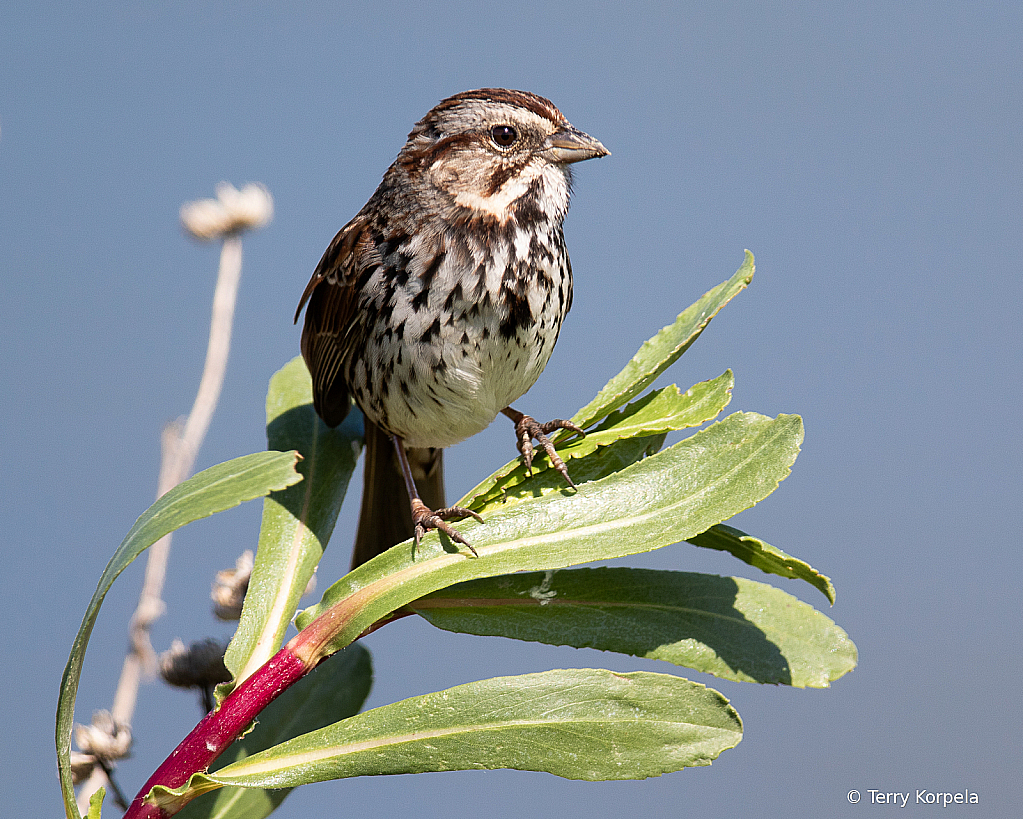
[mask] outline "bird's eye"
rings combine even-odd
[[[490,133],[491,137],[495,144],[501,147],[509,147],[517,140],[518,136],[516,129],[512,126],[508,125],[496,125],[491,128]]]

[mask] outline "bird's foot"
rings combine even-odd
[[[411,500],[412,517],[415,529],[415,548],[418,553],[420,541],[428,530],[435,529],[447,535],[450,539],[467,547],[478,558],[478,554],[472,544],[446,521],[453,519],[459,519],[471,516],[482,523],[480,515],[473,511],[462,507],[453,506],[434,510],[429,509],[418,497]]]
[[[542,447],[550,459],[552,465],[564,478],[572,488],[577,488],[569,475],[563,459],[559,456],[548,434],[560,429],[566,429],[585,436],[583,429],[568,421],[559,418],[542,424],[530,416],[508,407],[502,412],[514,422],[518,448],[525,464],[527,475],[532,475],[532,463],[535,449],[532,442],[534,438]]]

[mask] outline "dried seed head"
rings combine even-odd
[[[102,710],[94,712],[91,725],[76,724],[74,731],[76,743],[83,754],[109,761],[125,758],[130,750],[132,739],[130,728],[126,725],[116,722],[109,711]]]
[[[269,223],[273,215],[273,200],[266,187],[258,183],[249,183],[239,191],[230,184],[222,181],[217,187],[217,199],[204,199],[187,203],[180,209],[180,216],[183,227],[194,237],[200,240],[207,241],[248,230],[262,227]]]
[[[211,592],[211,598],[214,603],[214,615],[220,619],[227,621],[236,621],[240,619],[244,599],[254,563],[254,556],[252,550],[246,550],[238,558],[233,570],[223,570],[217,573]]]
[[[160,676],[170,685],[185,688],[210,688],[220,683],[230,681],[231,675],[224,663],[225,645],[216,639],[208,638],[192,644],[186,648],[180,640],[175,639],[170,649],[160,654]]]
[[[82,783],[90,777],[96,765],[97,759],[93,754],[88,754],[77,751],[70,751],[70,757],[71,771],[73,784],[77,785]]]

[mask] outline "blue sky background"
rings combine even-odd
[[[496,84],[541,92],[614,153],[580,168],[566,233],[576,275],[575,304],[548,370],[519,406],[540,418],[571,415],[659,328],[738,267],[747,246],[757,255],[757,276],[667,376],[683,386],[735,369],[734,409],[803,415],[807,439],[789,480],[735,523],[832,576],[839,598],[828,612],[860,647],[860,667],[825,691],[741,685],[617,655],[447,634],[408,618],[368,637],[378,677],[369,706],[482,678],[569,666],[676,671],[724,692],[746,721],[743,742],[712,765],[642,782],[582,783],[511,770],[372,778],[304,787],[286,800],[281,817],[380,815],[453,816],[854,816],[893,810],[845,801],[849,789],[975,791],[985,816],[1009,816],[1018,802],[1021,653],[1020,630],[1021,361],[1019,239],[1023,207],[1023,63],[1018,55],[1023,9],[1018,3],[884,2],[828,3],[402,3],[176,3],[7,3],[0,28],[0,399],[3,649],[0,715],[8,737],[0,779],[4,816],[54,816],[60,812],[52,726],[60,675],[86,603],[109,556],[155,493],[160,427],[191,406],[204,354],[217,251],[184,238],[176,218],[182,202],[212,195],[217,181],[263,181],[275,197],[276,219],[247,240],[236,333],[224,395],[197,468],[264,448],[263,400],[269,376],[299,350],[293,309],[325,245],[370,195],[414,122],[443,96]],[[207,612],[211,577],[255,541],[260,504],[250,505],[179,532],[174,541],[165,616],[155,627],[156,645],[230,633]],[[110,704],[142,571],[133,567],[116,583],[95,630],[78,702],[78,719]],[[121,785],[132,793],[199,716],[193,696],[149,684],[141,692],[134,756],[120,767]],[[514,453],[510,425],[500,422],[448,454],[448,491],[454,498]],[[805,584],[769,578],[725,556],[680,545],[628,561],[632,565],[743,575],[773,583],[821,608],[826,602]],[[321,566],[321,589],[345,570],[354,523],[354,494]]]

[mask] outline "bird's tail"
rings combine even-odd
[[[389,435],[367,419],[365,423],[365,450],[364,481],[360,515],[351,564],[353,569],[398,543],[411,538],[414,532],[409,499],[392,440]],[[443,465],[443,449],[408,449],[407,453],[413,476],[421,498],[430,509],[438,509],[444,506]]]

